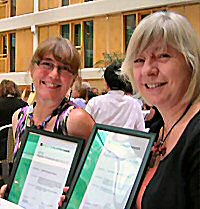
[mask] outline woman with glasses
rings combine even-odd
[[[30,126],[65,135],[69,135],[84,138],[86,141],[89,137],[93,127],[94,121],[89,114],[80,108],[76,108],[75,104],[66,99],[65,95],[72,85],[78,74],[78,70],[80,66],[80,58],[78,52],[69,40],[58,37],[56,38],[48,39],[40,45],[33,55],[29,68],[35,89],[36,95],[36,102],[32,105],[26,106],[18,110],[14,113],[12,122],[13,124],[13,131],[16,141],[16,145],[14,151],[15,155],[20,145],[21,139],[26,126]]]
[[[29,68],[35,89],[36,95],[36,102],[32,105],[27,106],[16,111],[13,116],[13,131],[16,141],[16,145],[14,151],[15,155],[19,148],[24,131],[26,126],[30,126],[49,131],[55,132],[61,134],[84,138],[86,140],[88,139],[95,123],[91,116],[87,112],[80,108],[77,108],[74,103],[70,102],[65,96],[68,91],[71,87],[78,74],[78,70],[80,66],[80,57],[78,52],[74,46],[72,45],[70,41],[61,37],[58,37],[49,39],[40,44],[33,56]],[[3,197],[5,190],[5,186],[2,187],[0,197]]]
[[[75,105],[68,101],[65,96],[72,85],[78,74],[78,70],[80,66],[80,58],[78,52],[69,40],[59,37],[49,39],[42,43],[35,52],[33,56],[29,67],[36,94],[36,101],[34,104],[21,109],[16,112],[13,117],[13,128],[16,139],[16,144],[14,152],[16,153],[20,144],[20,140],[26,126],[26,125],[66,135],[66,134],[83,138],[87,140],[89,137],[94,124],[94,122],[90,115],[83,110],[75,107]]]
[[[16,145],[14,151],[15,155],[19,148],[22,136],[26,126],[30,126],[61,134],[84,138],[86,140],[88,139],[93,128],[94,122],[92,118],[87,112],[80,108],[78,108],[65,97],[66,94],[72,85],[78,74],[78,70],[80,66],[80,60],[79,53],[69,40],[60,37],[56,37],[45,41],[39,45],[32,58],[29,68],[35,89],[36,95],[36,102],[32,105],[27,106],[16,111],[13,116],[13,131],[16,141]],[[0,198],[5,191],[5,186],[2,187],[0,196]]]

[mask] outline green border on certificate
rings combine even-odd
[[[57,208],[57,205],[65,185],[69,186],[71,182],[82,153],[84,142],[84,140],[79,138],[68,136],[59,135],[52,132],[45,131],[27,127],[19,150],[17,154],[13,169],[11,175],[11,180],[8,184],[9,189],[8,200],[26,209],[41,208],[45,208],[52,209]]]
[[[79,209],[83,208],[92,209],[96,208],[101,209],[107,208],[112,209],[129,209],[135,200],[143,175],[146,170],[148,160],[151,152],[151,148],[156,138],[156,134],[121,128],[106,125],[96,124],[92,134],[84,151],[84,154],[79,165],[70,189],[67,195],[67,201],[63,208],[66,209]]]

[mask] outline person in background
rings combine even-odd
[[[87,89],[88,91],[91,90],[91,86],[89,82],[87,81],[82,81],[82,87]]]
[[[98,95],[94,93],[90,90],[88,90],[88,101],[94,97],[98,96]]]
[[[91,90],[94,94],[99,95],[99,89],[95,87],[92,87]]]
[[[18,109],[27,105],[27,103],[20,98],[21,96],[21,92],[17,84],[11,80],[10,80],[5,79],[1,81],[0,86],[0,127],[6,125],[11,124],[12,122],[12,116],[14,112]]]
[[[0,127],[2,127],[8,125],[12,123],[12,116],[16,110],[27,105],[28,104],[21,99],[20,100],[21,94],[21,90],[20,92],[19,88],[16,83],[11,80],[9,80],[5,79],[1,81],[0,86]],[[8,132],[8,128],[3,129],[5,130],[0,131],[0,158],[1,160],[6,159],[7,151],[7,142]],[[3,182],[2,177],[2,164],[0,164],[0,186],[1,186]],[[12,168],[11,164],[10,165]]]
[[[108,93],[104,95],[97,96],[89,100],[86,106],[85,110],[90,114],[91,114],[95,121],[98,123],[120,127],[140,130],[144,131],[144,119],[142,113],[141,108],[138,102],[133,98],[129,96],[125,95],[124,90],[126,84],[120,77],[120,66],[114,63],[107,67],[104,73],[104,78],[107,84]]]
[[[75,80],[71,89],[71,97],[74,98],[78,98],[79,96],[79,89],[81,89],[82,85],[82,78],[79,76],[77,76]]]
[[[159,123],[163,123],[161,114],[160,113],[156,107],[155,106],[151,106],[149,110],[149,115],[148,113],[145,117],[145,128],[150,130],[152,132],[157,132],[157,130],[154,130],[154,126],[156,127],[155,123],[156,124]]]
[[[91,116],[84,110],[80,108],[76,108],[71,102],[67,100],[65,96],[67,92],[71,87],[78,74],[78,70],[80,66],[80,57],[78,52],[69,40],[60,37],[56,37],[47,40],[40,44],[33,56],[29,67],[34,86],[35,86],[36,99],[34,104],[18,110],[13,114],[13,133],[16,138],[16,144],[14,152],[16,153],[19,148],[22,137],[26,126],[36,127],[35,128],[49,131],[64,135],[69,135],[82,138],[87,141],[95,123]],[[5,189],[5,185],[0,192],[2,198]]]
[[[163,119],[156,129],[159,136],[157,141],[153,148],[151,161],[137,198],[137,202],[134,208],[141,209],[200,209],[200,117],[200,40],[188,20],[184,17],[176,13],[163,11],[151,14],[142,20],[136,28],[131,38],[128,46],[125,60],[122,66],[122,70],[127,74],[134,86],[149,105],[156,107],[160,113]]]
[[[130,81],[128,80],[127,79],[124,91],[126,95],[128,95],[136,99],[140,105],[141,107],[142,110],[143,102],[142,100],[138,98],[137,94],[135,93],[133,89]]]
[[[70,100],[75,103],[78,107],[85,109],[88,98],[88,92],[87,88],[83,87],[82,86],[82,78],[79,76],[78,76],[75,81],[72,87],[72,88],[71,92],[72,91]]]
[[[101,95],[107,94],[108,93],[107,89],[102,89],[101,91]]]

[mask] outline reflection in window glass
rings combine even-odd
[[[81,24],[76,24],[74,27],[74,45],[77,47],[81,47]]]
[[[11,0],[11,17],[14,16],[16,16],[16,0]]]
[[[13,33],[11,34],[10,35],[10,72],[15,72],[15,57],[16,53],[15,55],[16,43],[15,34]]]
[[[62,0],[62,6],[65,6],[69,5],[69,0]]]
[[[61,33],[63,38],[69,39],[70,35],[69,32],[70,34],[70,28],[69,24],[64,24],[66,25],[62,25],[61,28]]]
[[[83,67],[93,67],[93,21],[87,21],[85,22],[84,23],[84,64],[85,66]]]
[[[141,14],[141,20],[149,15],[150,14]]]
[[[3,37],[3,52],[5,58],[7,55],[7,37],[5,34]]]
[[[125,46],[127,49],[128,44],[132,34],[135,29],[136,25],[136,15],[134,14],[130,15],[125,16]]]

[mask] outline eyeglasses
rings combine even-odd
[[[65,65],[61,66],[56,65],[52,62],[45,60],[40,60],[42,61],[38,61],[37,64],[40,68],[45,70],[54,71],[52,70],[56,67],[58,71],[59,74],[62,75],[66,76],[70,74],[73,75],[75,75],[75,73],[74,73],[69,65]]]

